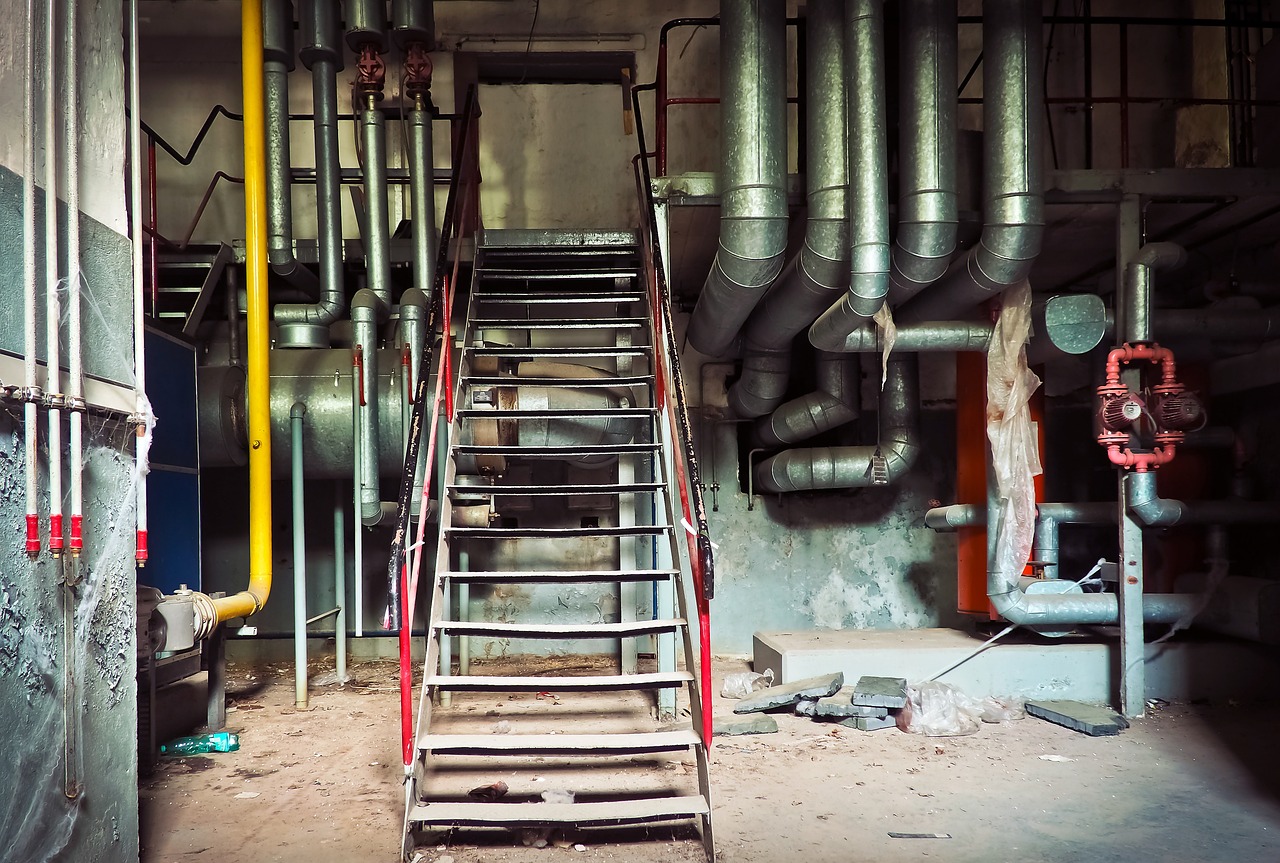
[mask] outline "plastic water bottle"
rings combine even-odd
[[[231,752],[239,749],[239,739],[237,734],[224,731],[214,733],[177,738],[160,746],[160,754],[165,756],[178,757],[217,752]]]

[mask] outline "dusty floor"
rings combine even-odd
[[[891,730],[864,733],[779,715],[779,734],[717,739],[712,768],[715,828],[721,862],[795,860],[817,863],[932,861],[951,863],[1018,861],[1102,863],[1148,859],[1171,863],[1280,861],[1280,746],[1276,746],[1277,708],[1247,705],[1168,705],[1114,738],[1090,738],[1035,719],[984,728],[972,738],[928,739]],[[396,861],[402,812],[398,747],[398,702],[394,663],[368,662],[353,666],[354,685],[314,689],[309,712],[293,709],[292,668],[287,665],[230,668],[231,728],[243,734],[239,752],[168,761],[141,787],[143,863],[188,861],[233,862]],[[596,861],[678,863],[703,860],[697,836],[685,827],[578,834],[587,851],[525,848],[507,831],[435,834],[424,847],[424,861]],[[893,839],[890,832],[950,834],[950,839]],[[679,759],[655,766],[656,772],[689,773]],[[745,667],[728,659],[718,665],[717,676]],[[717,698],[716,712],[728,712],[730,702]],[[536,707],[512,701],[512,711]]]

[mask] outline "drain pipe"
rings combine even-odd
[[[774,448],[804,440],[853,421],[859,414],[860,388],[860,361],[856,355],[819,352],[817,362],[818,388],[813,392],[784,404],[768,417],[756,422],[755,439],[762,446]]]
[[[318,289],[316,276],[296,259],[293,246],[289,133],[288,82],[289,73],[294,69],[293,8],[289,0],[264,0],[263,42],[266,125],[267,194],[268,200],[268,257],[271,270],[294,286],[312,293]]]
[[[806,193],[808,210],[804,245],[747,321],[742,374],[729,391],[729,404],[736,415],[745,418],[761,417],[777,409],[785,397],[791,366],[791,342],[847,287],[849,279],[848,161],[842,0],[811,0],[808,10],[806,143],[807,147]]]
[[[383,100],[386,70],[381,55],[386,49],[386,9],[383,0],[353,0],[347,4],[347,43],[359,55],[356,78],[353,83],[352,102],[363,151],[366,268],[369,288],[384,305],[378,315],[379,320],[385,320],[391,301],[389,214],[385,117],[377,106]],[[370,402],[376,401],[376,391],[370,391]]]
[[[356,410],[359,418],[358,443],[361,455],[358,476],[360,490],[359,501],[359,519],[364,526],[375,526],[381,519],[379,460],[379,429],[377,357],[378,343],[378,321],[386,312],[386,303],[371,290],[364,288],[355,294],[351,304],[351,317],[353,332],[353,349],[357,357],[356,363],[360,385]]]
[[[250,558],[249,583],[245,591],[221,598],[194,597],[198,616],[197,639],[208,635],[216,623],[253,614],[264,606],[270,593],[273,563],[271,477],[269,312],[267,298],[266,188],[262,28],[263,22],[261,0],[242,0],[241,33],[246,224],[247,328],[245,344],[247,355],[246,395],[249,450],[249,524]]]
[[[888,299],[891,305],[898,306],[944,275],[956,244],[958,220],[956,151],[957,109],[957,27],[956,4],[947,0],[916,0],[900,6],[902,34],[899,116],[902,131],[899,148],[899,220],[893,249]]]
[[[914,465],[920,450],[918,424],[919,399],[917,358],[911,354],[892,354],[888,361],[886,382],[879,399],[879,439],[877,444],[868,446],[803,448],[784,451],[760,463],[754,473],[756,489],[762,492],[782,492],[879,486],[892,484]]]
[[[58,270],[58,203],[57,112],[56,57],[58,44],[56,0],[49,0],[46,7],[44,117],[44,130],[45,205],[44,209],[46,312],[46,397],[48,406],[48,468],[50,507],[48,548],[54,557],[59,557],[64,547],[62,501],[62,470],[61,405],[64,401],[61,384],[60,328],[61,322]]]
[[[38,509],[38,401],[43,395],[37,384],[36,262],[35,137],[35,78],[33,71],[23,76],[24,97],[23,118],[23,276],[24,298],[24,432],[26,552],[31,560],[36,560],[41,550]],[[35,1],[27,0],[25,24],[25,69],[34,70],[36,65],[35,38]]]
[[[295,704],[300,709],[306,709],[309,703],[307,653],[306,574],[305,501],[303,477],[304,473],[303,426],[307,408],[302,402],[296,402],[290,410],[291,430],[291,467],[293,558],[295,686]]]
[[[689,323],[688,344],[709,357],[726,354],[741,326],[783,267],[788,227],[788,206],[786,190],[786,63],[785,4],[780,0],[725,0],[721,5],[720,47],[721,71],[721,164],[719,180],[721,207],[719,249]]]
[[[890,257],[888,187],[888,159],[885,98],[885,64],[883,0],[850,0],[845,7],[846,62],[848,99],[849,176],[850,182],[849,214],[853,236],[851,251],[851,277],[846,295],[825,311],[809,329],[809,341],[819,350],[838,351],[847,333],[868,321],[883,305],[889,286]]]
[[[902,307],[897,319],[903,323],[931,320],[951,320],[1027,278],[1041,247],[1044,225],[1043,91],[1039,81],[1043,66],[1042,14],[1039,0],[988,0],[983,7],[984,226],[979,243],[953,264],[941,280]]]
[[[428,53],[434,45],[434,23],[430,0],[392,0],[392,37],[404,57],[403,97],[411,103],[405,122],[410,187],[413,258],[413,286],[428,298],[434,289],[437,248],[433,161],[432,122],[434,111],[430,96],[432,66]]]
[[[299,55],[304,65],[312,74],[316,179],[316,194],[320,299],[315,305],[276,305],[274,313],[279,335],[278,344],[283,347],[327,347],[329,343],[328,327],[345,313],[345,301],[340,191],[341,187],[338,127],[337,73],[344,68],[340,47],[337,0],[309,0],[301,5],[299,27],[303,42]]]
[[[78,48],[78,5],[76,0],[67,0],[64,7],[65,13],[64,71],[66,94],[64,109],[64,143],[65,189],[68,217],[66,232],[68,293],[68,333],[69,377],[66,404],[69,415],[70,476],[71,510],[68,547],[73,557],[78,557],[83,549],[83,417],[85,406],[83,395],[83,346],[81,305],[79,159],[79,103],[78,64],[80,60]]]

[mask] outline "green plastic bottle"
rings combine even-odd
[[[231,752],[239,749],[239,739],[237,734],[224,731],[219,732],[178,738],[160,746],[160,754],[164,756],[179,757],[216,752]]]

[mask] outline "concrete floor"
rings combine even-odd
[[[798,859],[815,863],[926,861],[989,863],[1008,861],[1103,863],[1148,859],[1171,863],[1280,861],[1280,749],[1274,742],[1276,708],[1258,704],[1165,705],[1116,738],[1090,738],[1034,719],[983,728],[971,738],[928,739],[891,730],[863,734],[782,714],[777,735],[717,739],[713,762],[714,812],[719,858],[726,863]],[[194,860],[254,863],[269,861],[395,861],[402,814],[398,753],[398,700],[393,663],[370,661],[352,667],[358,685],[314,689],[310,711],[295,711],[289,664],[231,667],[229,725],[243,734],[239,752],[167,762],[141,788],[143,863]],[[691,829],[676,827],[575,835],[587,850],[525,848],[507,831],[436,834],[422,847],[424,863],[569,859],[623,863],[701,861],[701,846]],[[950,839],[892,839],[889,832],[950,834]],[[746,667],[739,659],[718,662],[716,677]],[[676,757],[655,767],[684,774],[690,766]],[[732,703],[717,698],[716,713],[728,713]]]

